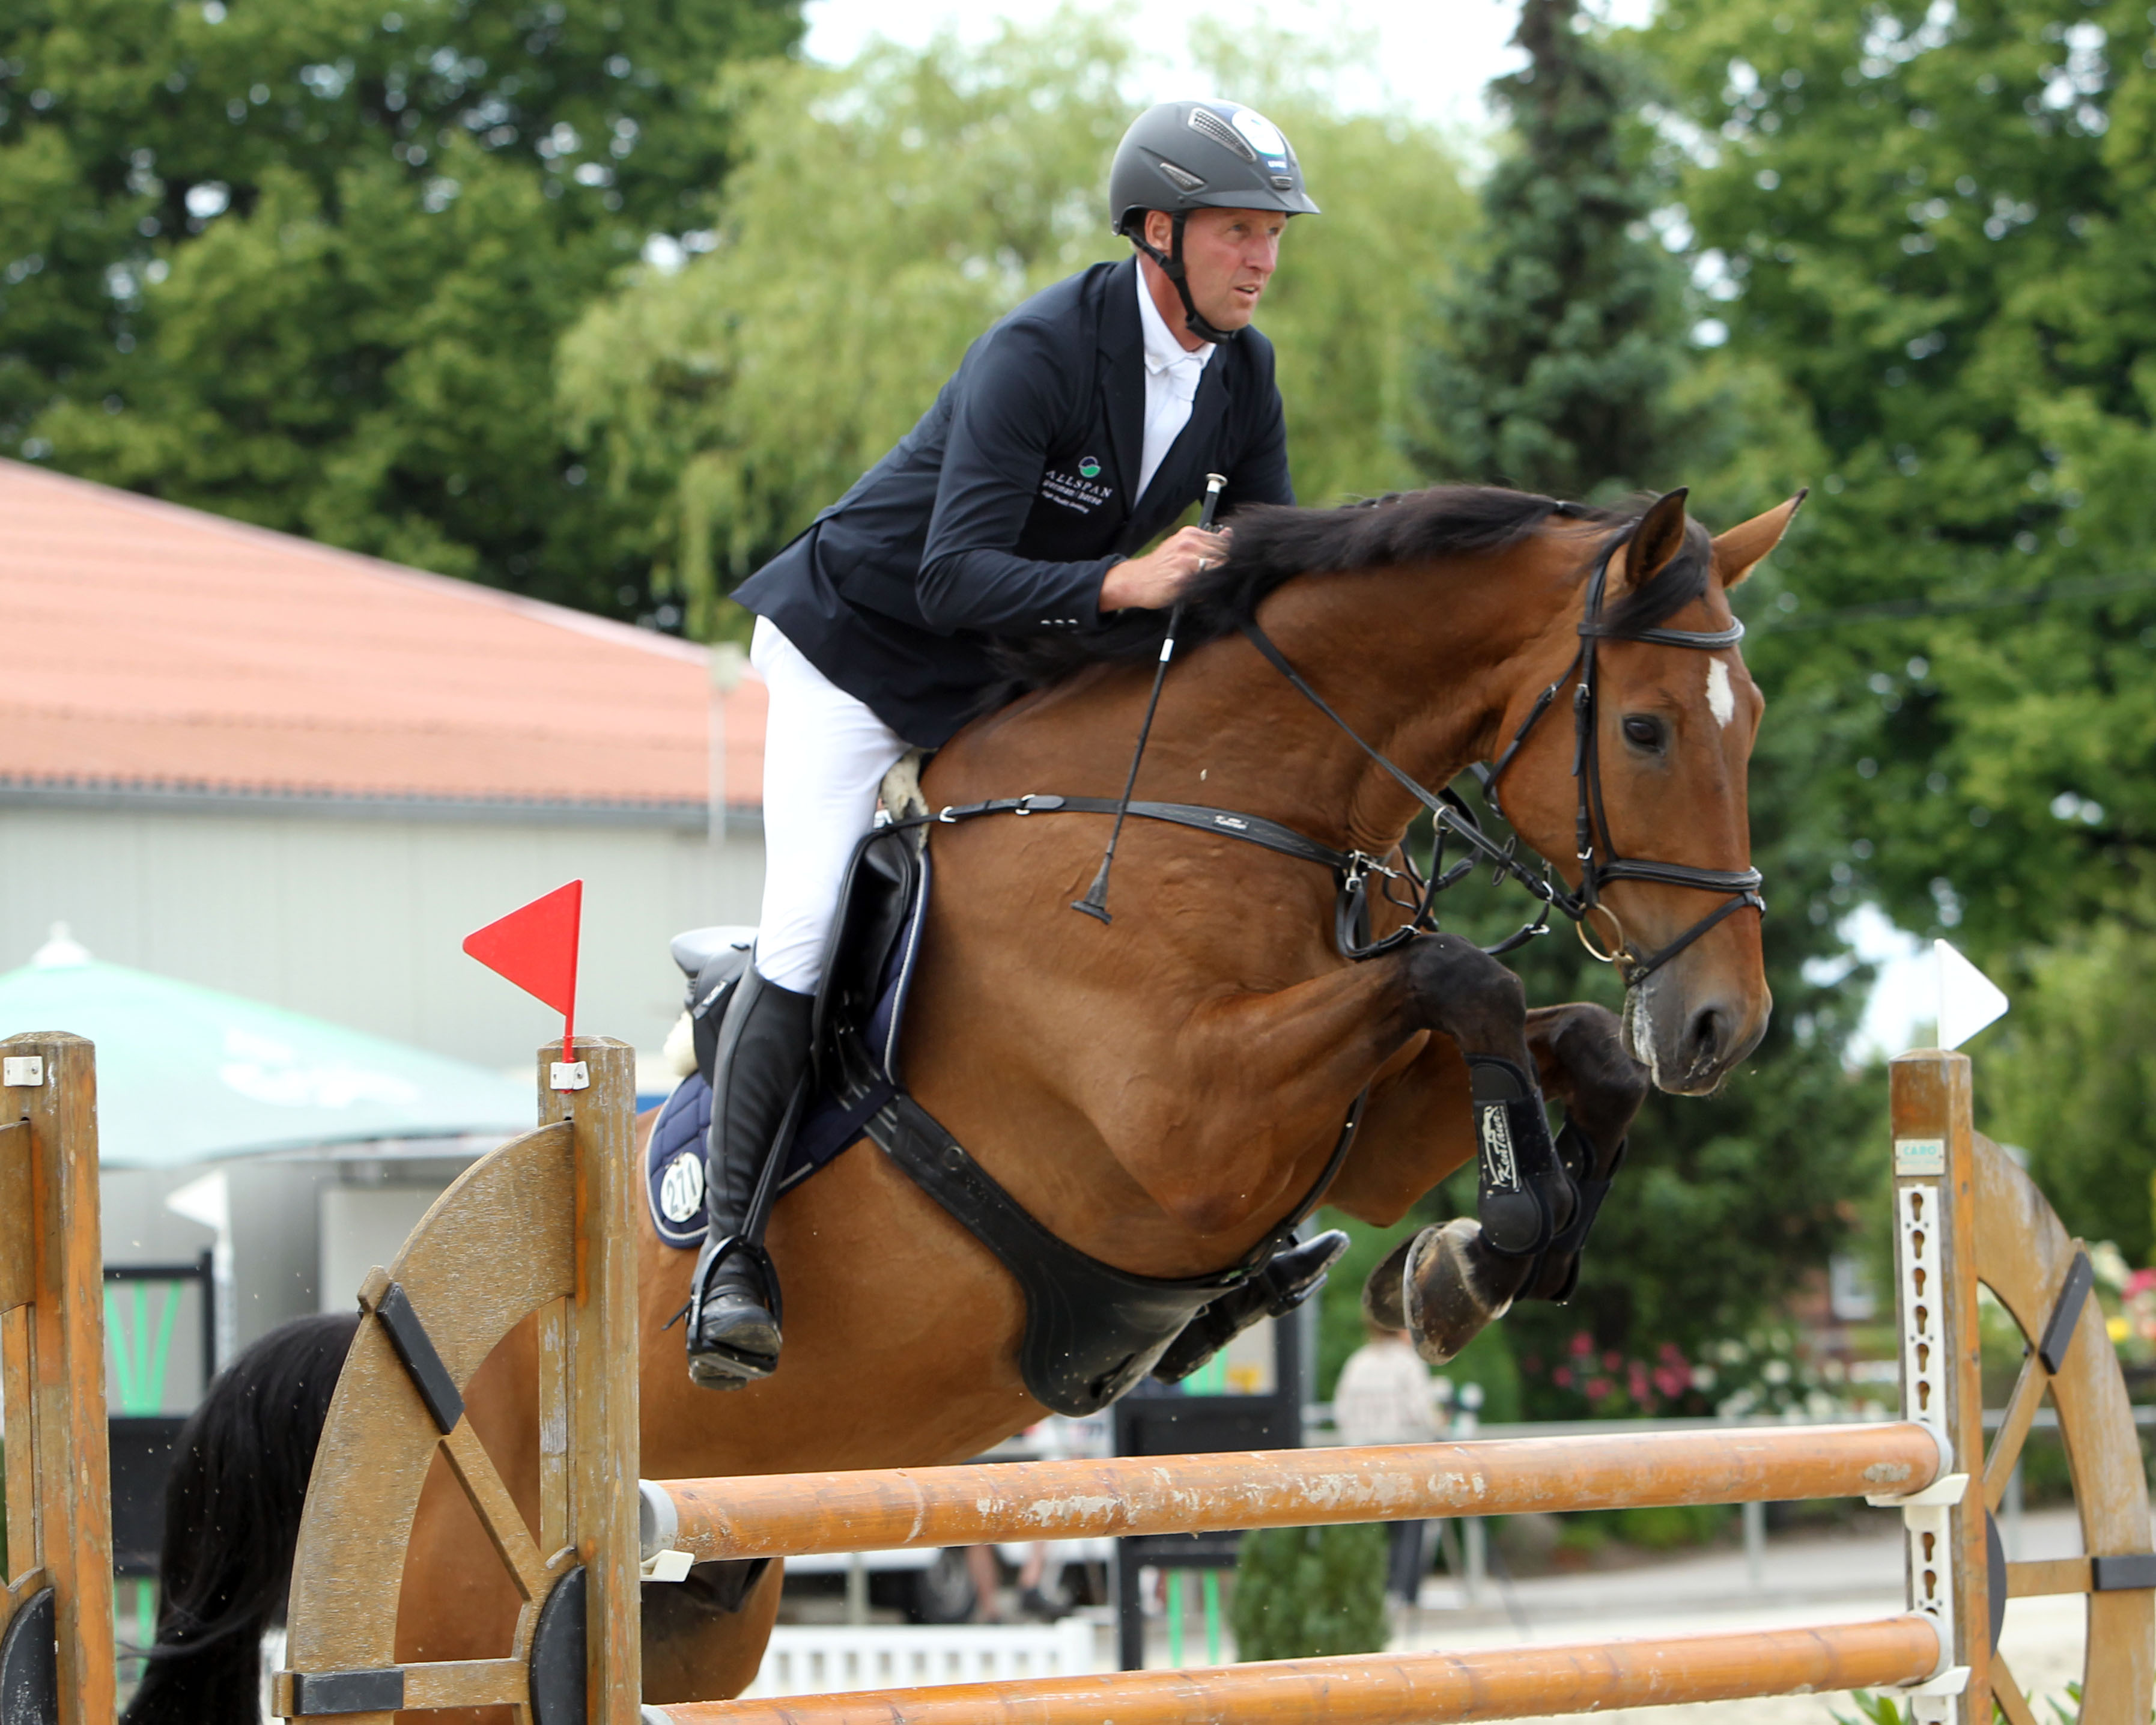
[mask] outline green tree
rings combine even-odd
[[[1814,792],[1841,846],[1839,902],[1876,896],[1904,927],[1952,934],[2010,982],[2016,956],[2103,915],[2128,915],[2156,843],[2156,536],[2143,501],[2156,466],[2156,239],[2144,218],[2156,167],[2156,85],[2143,9],[2073,0],[1991,0],[1954,8],[1749,0],[1703,9],[1675,0],[1650,32],[1699,143],[1684,189],[1703,270],[1727,296],[1730,348],[1779,373],[1825,459],[1824,491],[1773,582],[1753,656],[1779,686],[1819,701],[1825,718]]]
[[[1696,453],[1710,403],[1683,397],[1676,388],[1688,365],[1683,269],[1648,225],[1667,195],[1639,113],[1645,86],[1635,64],[1596,38],[1573,0],[1526,0],[1516,40],[1529,64],[1491,87],[1512,122],[1506,150],[1481,189],[1481,261],[1436,301],[1435,326],[1422,370],[1423,468],[1435,477],[1489,480],[1576,498],[1671,482],[1680,455]]]
[[[1824,487],[1803,535],[1762,584],[1752,657],[1774,687],[1819,716],[1810,793],[1836,877],[1823,912],[1873,897],[1907,928],[1950,935],[2010,988],[2016,1009],[1981,1045],[1979,1117],[2025,1144],[2071,1227],[2147,1250],[2148,1086],[2133,1037],[2152,1013],[2150,863],[2156,846],[2156,538],[2143,501],[2156,467],[2156,240],[2146,219],[2156,161],[2156,71],[2143,8],[2075,0],[1980,0],[1953,7],[1748,0],[1709,8],[1671,0],[1647,37],[1664,61],[1694,157],[1683,187],[1702,270],[1725,299],[1732,352],[1775,372],[1823,458]]]
[[[947,39],[921,52],[879,46],[850,68],[762,67],[741,75],[733,91],[745,155],[707,252],[671,273],[654,268],[586,317],[563,347],[562,397],[576,434],[624,495],[657,498],[650,553],[687,599],[694,632],[731,626],[721,597],[835,497],[923,413],[970,341],[1027,295],[1091,262],[1129,254],[1109,232],[1101,198],[1108,160],[1132,112],[1119,86],[1132,50],[1116,27],[1065,13],[971,49]],[[1302,87],[1289,87],[1275,117],[1291,132],[1327,214],[1293,224],[1260,322],[1277,346],[1298,488],[1313,499],[1390,488],[1410,477],[1396,451],[1406,312],[1419,285],[1441,273],[1444,245],[1466,208],[1451,156],[1435,133],[1401,122],[1338,116]]]
[[[2156,1261],[2156,1219],[2151,1219],[2152,1179],[2156,1174],[2147,1122],[2156,1118],[2156,945],[2145,908],[2138,927],[2112,918],[2071,933],[2034,957],[2014,1012],[1989,1049],[1979,1075],[1996,1134],[2030,1152],[2030,1170],[2071,1231],[2092,1240],[2111,1239],[2137,1266]]]
[[[560,332],[652,235],[704,227],[731,155],[731,117],[709,91],[725,61],[786,49],[799,29],[795,0],[678,0],[660,8],[557,0],[410,0],[399,9],[362,0],[29,0],[0,18],[0,169],[13,189],[0,208],[0,440],[68,470],[439,569],[612,609],[641,572],[620,549],[624,511],[565,449],[552,417],[552,348]]]

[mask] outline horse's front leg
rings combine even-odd
[[[1624,1132],[1644,1093],[1635,1070],[1615,1041],[1615,1019],[1594,1008],[1563,1008],[1528,1014],[1518,979],[1471,942],[1443,935],[1413,943],[1409,951],[1416,989],[1433,1028],[1453,1041],[1468,1070],[1468,1106],[1478,1178],[1477,1214],[1424,1230],[1380,1265],[1365,1290],[1366,1310],[1380,1323],[1410,1329],[1424,1358],[1442,1364],[1520,1296],[1560,1297],[1569,1291],[1582,1240],[1622,1149]],[[1545,1081],[1573,1115],[1562,1143],[1552,1140],[1543,1102]],[[1447,1172],[1460,1158],[1434,1157]]]

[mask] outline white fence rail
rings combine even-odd
[[[1053,1625],[917,1626],[780,1625],[774,1628],[757,1680],[744,1693],[747,1698],[1081,1675],[1095,1671],[1095,1625],[1074,1615]]]

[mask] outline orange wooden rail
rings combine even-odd
[[[644,1707],[645,1720],[670,1725],[1070,1725],[1073,1721],[1113,1720],[1115,1725],[1180,1725],[1224,1721],[1246,1725],[1419,1725],[1906,1684],[1930,1677],[1939,1659],[1938,1633],[1928,1620],[1912,1614],[1878,1620],[1784,1630],[1531,1647],[1289,1661],[1191,1671],[1156,1671],[749,1702],[675,1703]]]
[[[1931,1483],[1938,1471],[1938,1445],[1922,1425],[1897,1422],[1784,1428],[1725,1427],[1686,1431],[1106,1460],[1085,1460],[646,1482],[642,1531],[646,1558],[671,1547],[701,1560],[886,1548],[1473,1515],[1907,1494]]]

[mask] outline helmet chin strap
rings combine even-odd
[[[1240,331],[1219,328],[1202,316],[1196,307],[1188,286],[1183,256],[1184,230],[1188,211],[1180,210],[1172,213],[1172,239],[1170,253],[1164,254],[1146,240],[1142,225],[1130,235],[1135,245],[1156,264],[1176,289],[1184,311],[1187,327],[1204,341],[1223,344],[1233,341]]]

